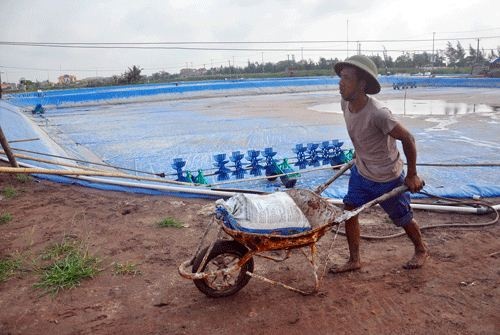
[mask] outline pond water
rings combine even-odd
[[[496,106],[495,107],[483,104],[453,103],[441,100],[426,100],[404,99],[394,99],[392,100],[382,100],[383,103],[391,110],[393,114],[400,115],[437,115],[450,116],[470,114],[490,113],[500,111],[500,107]],[[332,103],[313,106],[310,109],[315,111],[329,113],[341,113],[340,107],[339,103]]]

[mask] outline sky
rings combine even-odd
[[[0,0],[0,70],[3,82],[18,82],[20,78],[42,81],[47,80],[55,82],[61,74],[73,74],[79,79],[89,77],[119,75],[133,65],[143,68],[143,75],[161,71],[176,73],[182,68],[206,68],[232,65],[243,67],[249,62],[273,62],[290,59],[318,61],[320,57],[344,59],[360,50],[362,54],[383,56],[381,50],[385,47],[394,60],[404,50],[432,50],[434,36],[434,50],[444,49],[448,40],[455,45],[459,41],[468,51],[469,43],[475,48],[479,37],[480,47],[488,51],[500,47],[500,1],[492,0],[412,0],[266,0],[143,0],[79,0]],[[49,47],[8,45],[2,42],[84,43],[146,43],[169,42],[248,42],[244,44],[176,44],[148,45],[167,47],[254,49],[250,50],[110,49]],[[421,41],[394,42],[390,40],[425,40]],[[268,43],[278,41],[285,42],[300,41],[296,43]]]

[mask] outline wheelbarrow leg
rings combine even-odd
[[[314,293],[316,292],[307,292],[290,286],[280,282],[276,281],[270,279],[252,272],[247,272],[247,276],[248,275],[252,277],[263,281],[276,286],[280,286],[291,291],[292,291],[305,295],[309,295]]]
[[[317,262],[317,250],[316,243],[312,243],[310,247],[311,257],[310,261],[312,268],[315,280],[315,285],[314,292],[317,292],[319,289],[319,283],[320,283],[318,275],[318,270],[319,266]]]
[[[319,285],[320,281],[318,274],[319,265],[317,261],[318,260],[317,253],[317,248],[316,243],[312,243],[310,246],[310,255],[309,257],[303,249],[301,249],[301,250],[304,255],[308,260],[312,268],[312,270],[315,281],[314,291],[310,292],[312,293],[316,293],[319,289]]]
[[[207,261],[207,259],[211,252],[214,246],[218,239],[214,239],[210,244],[202,260],[200,265],[197,270],[196,273],[199,273],[204,267]],[[195,255],[196,258],[201,247],[203,240],[198,247],[198,251]],[[219,225],[217,232],[217,237],[222,229]]]

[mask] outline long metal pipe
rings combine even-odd
[[[485,214],[491,212],[490,208],[484,207],[475,208],[464,206],[437,205],[429,204],[416,204],[412,203],[411,206],[414,209],[418,209],[434,211],[452,212],[459,213],[481,214]],[[328,199],[328,201],[336,205],[343,205],[343,201],[340,199]],[[495,205],[490,207],[492,207],[497,210],[500,210],[500,204]]]

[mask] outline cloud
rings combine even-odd
[[[178,41],[242,41],[345,40],[347,36],[347,20],[349,20],[349,37],[351,41],[370,39],[431,38],[434,31],[441,37],[457,37],[452,34],[442,34],[438,32],[476,30],[499,26],[497,15],[500,10],[500,3],[492,1],[484,11],[484,1],[472,0],[459,6],[452,0],[433,1],[429,0],[412,1],[380,0],[376,2],[365,0],[276,0],[272,1],[256,0],[222,0],[210,1],[188,0],[151,0],[147,1],[113,0],[104,1],[92,0],[83,1],[77,0],[0,0],[0,11],[2,15],[2,28],[0,32],[0,41],[88,42],[155,42]],[[135,64],[150,69],[163,69],[174,73],[187,64],[196,67],[206,64],[226,64],[234,59],[237,65],[243,65],[248,61],[274,61],[286,59],[288,54],[294,54],[298,58],[302,45],[294,45],[239,45],[239,47],[294,47],[297,51],[291,52],[256,52],[200,51],[72,49],[0,46],[0,66],[49,69],[49,71],[24,71],[17,69],[4,69],[10,80],[20,76],[55,79],[64,69],[74,70],[79,78],[92,75],[110,75],[124,72],[128,66]],[[304,58],[317,60],[319,56],[345,58],[346,51],[338,52],[304,52]],[[345,43],[332,43],[314,46],[324,48],[345,49]],[[487,48],[499,45],[498,39],[481,41]],[[381,44],[363,43],[362,48],[382,48]],[[500,29],[489,33],[500,35]],[[354,49],[356,42],[351,42],[350,48]],[[84,68],[90,71],[75,71]]]

